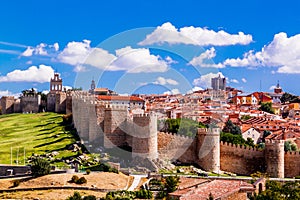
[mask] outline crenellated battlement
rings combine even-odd
[[[284,140],[267,140],[266,139],[265,144],[284,144]]]
[[[299,152],[294,151],[296,152],[285,152],[285,155],[299,155],[300,156],[300,152],[298,151]],[[299,158],[300,158],[300,157],[299,157]]]
[[[232,147],[234,149],[239,149],[248,150],[253,152],[254,151],[258,151],[260,152],[265,151],[259,148],[253,147],[242,145],[235,144],[227,142],[221,141],[220,143],[221,147],[222,145],[225,146]]]
[[[27,96],[22,96],[21,99],[23,101],[37,101],[42,97],[39,95],[25,95]]]
[[[176,133],[164,132],[158,132],[158,134],[163,134],[167,136],[176,137],[180,139],[194,139],[194,137],[187,136],[185,135],[181,135]]]
[[[107,109],[118,110],[127,110],[128,108],[128,106],[126,105],[110,104],[108,103],[109,104],[105,104],[105,108]]]
[[[197,132],[199,133],[197,134],[215,134],[219,135],[220,133],[220,129],[218,128],[198,128]]]

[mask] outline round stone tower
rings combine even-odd
[[[140,157],[144,158],[155,159],[158,157],[157,142],[157,116],[153,114],[139,114],[133,116],[133,127],[130,133],[128,134],[132,135],[132,157]]]
[[[271,176],[272,177],[280,178],[284,178],[284,141],[282,140],[266,140],[265,145],[265,157],[267,168],[267,174]]]
[[[200,128],[198,129],[197,138],[197,147],[196,152],[197,150],[197,155],[198,161],[197,159],[197,164],[207,171],[212,171],[218,173],[219,173],[220,169],[220,129],[218,128],[207,128],[209,129],[204,128]]]

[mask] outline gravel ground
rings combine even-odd
[[[93,173],[93,172],[88,175],[80,173],[70,174],[60,174],[48,175],[37,178],[32,179],[25,181],[21,181],[20,185],[15,188],[31,188],[35,187],[56,186],[75,186],[94,187],[104,189],[125,189],[129,180],[129,176],[123,174],[109,173],[105,172]],[[65,199],[69,196],[73,194],[74,191],[70,190],[50,190],[46,191],[29,191],[9,193],[4,193],[0,194],[0,199],[33,199],[37,198],[42,199]],[[67,183],[71,179],[73,175],[77,175],[79,178],[83,176],[88,180],[86,184],[79,185],[72,183]],[[6,189],[10,188],[13,184],[14,179],[2,179],[0,182],[0,189]],[[104,193],[92,191],[79,191],[84,195],[83,193],[92,194],[98,197],[102,197],[106,194]]]

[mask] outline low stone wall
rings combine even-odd
[[[6,189],[2,189],[1,188],[0,193],[9,192],[27,191],[40,190],[59,190],[64,189],[81,190],[90,190],[99,192],[103,192],[118,191],[117,189],[108,189],[94,188],[90,187],[72,186],[52,186],[50,187],[44,187],[26,188],[18,188]]]
[[[5,176],[10,175],[10,170],[12,170],[12,174],[14,175],[19,174],[25,174],[31,171],[31,170],[30,166],[18,166],[4,165],[0,165],[0,176]]]

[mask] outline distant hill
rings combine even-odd
[[[58,155],[54,157],[59,160],[59,158],[76,155],[76,152],[74,152],[67,150],[66,146],[72,144],[76,141],[75,137],[66,128],[63,122],[63,115],[54,113],[40,113],[36,114],[18,114],[0,115],[0,164],[11,164],[11,151],[12,153],[12,163],[16,165],[18,160],[19,165],[24,165],[24,151],[26,161],[34,153],[39,155],[49,152],[57,151]],[[53,163],[57,165],[64,165],[64,163],[53,160]]]

